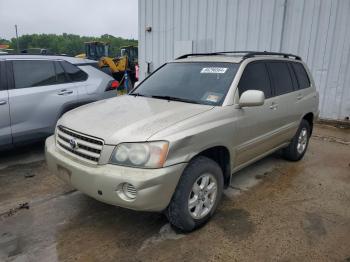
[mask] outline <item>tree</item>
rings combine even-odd
[[[80,53],[84,53],[84,42],[93,41],[98,41],[107,42],[110,44],[112,57],[119,55],[119,51],[122,46],[131,45],[137,46],[138,41],[133,39],[125,39],[120,37],[116,37],[108,34],[101,35],[100,37],[80,36],[79,35],[63,33],[62,35],[50,34],[39,34],[23,35],[19,37],[19,42],[20,50],[31,48],[45,48],[56,54],[64,54],[74,56]],[[0,39],[0,43],[9,43],[11,48],[16,49],[17,42],[16,38],[12,38],[10,41],[5,39]]]

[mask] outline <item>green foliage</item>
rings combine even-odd
[[[84,42],[93,41],[99,41],[108,42],[110,45],[111,55],[115,56],[119,55],[121,46],[133,45],[137,47],[138,41],[133,39],[126,39],[119,37],[115,37],[111,35],[105,34],[100,37],[94,37],[82,36],[71,34],[63,33],[62,35],[50,34],[39,34],[23,35],[19,37],[20,50],[31,48],[45,48],[56,54],[64,54],[72,56],[85,52],[84,46]],[[11,48],[16,49],[17,42],[16,38],[13,38],[9,41],[4,39],[0,39],[0,43],[9,43]]]
[[[7,40],[0,37],[0,44],[10,44],[10,41]]]

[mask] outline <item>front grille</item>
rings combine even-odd
[[[67,151],[77,157],[84,160],[94,164],[97,164],[99,160],[103,146],[103,140],[91,137],[71,130],[58,125],[56,135],[56,141],[58,145],[62,150]]]

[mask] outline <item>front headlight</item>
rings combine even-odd
[[[154,142],[134,143],[122,143],[116,146],[111,157],[110,163],[112,164],[128,166],[150,168],[159,168],[163,167],[165,161],[167,156],[168,150],[168,142],[164,141],[158,141]]]

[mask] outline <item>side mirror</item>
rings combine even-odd
[[[140,83],[140,81],[136,81],[134,84],[134,88],[136,88]]]
[[[264,104],[265,96],[264,97],[264,92],[257,90],[248,90],[244,92],[243,93],[239,100],[239,106],[242,107],[247,107],[260,106]]]

